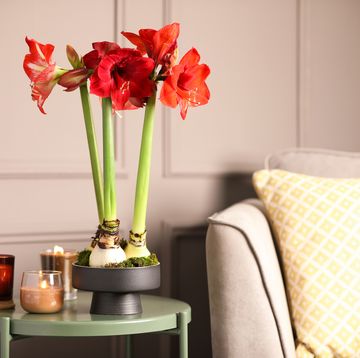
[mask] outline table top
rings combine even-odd
[[[163,331],[177,329],[177,314],[181,312],[188,324],[191,320],[191,309],[189,305],[181,301],[164,297],[148,295],[140,295],[143,309],[143,313],[135,315],[94,315],[89,313],[91,301],[92,293],[88,292],[78,291],[78,299],[70,301],[65,301],[64,307],[61,312],[54,314],[34,314],[26,313],[21,307],[19,299],[14,300],[16,305],[15,309],[5,310],[0,310],[0,319],[3,317],[9,317],[11,322],[10,329],[12,334],[36,336],[103,336],[133,334]]]

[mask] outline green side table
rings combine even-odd
[[[126,357],[131,358],[130,335],[135,334],[158,332],[166,334],[174,334],[179,336],[180,347],[179,358],[188,358],[188,325],[191,320],[191,309],[189,305],[180,301],[163,297],[147,295],[141,295],[143,313],[138,315],[93,315],[89,313],[91,298],[91,293],[78,291],[78,300],[66,302],[62,311],[56,314],[28,314],[21,308],[19,300],[15,299],[16,309],[0,311],[0,358],[10,358],[10,341],[17,339],[38,336],[59,336],[63,337],[86,336],[107,336],[122,335],[126,336]]]

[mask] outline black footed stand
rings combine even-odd
[[[142,307],[139,293],[144,291],[157,289],[160,285],[160,264],[151,266],[127,268],[100,268],[84,266],[73,264],[72,271],[73,286],[78,289],[93,292],[92,301],[90,311],[91,314],[109,315],[132,315],[142,313]]]
[[[142,308],[140,296],[138,293],[122,293],[100,292],[93,292],[92,300],[90,310],[90,314],[100,314],[107,315],[116,314],[123,315],[138,314],[142,313]]]

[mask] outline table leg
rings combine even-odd
[[[0,354],[1,358],[10,358],[10,343],[12,338],[10,334],[10,318],[8,317],[1,317],[0,320]]]
[[[126,335],[125,338],[125,357],[127,358],[131,358],[132,354],[131,339],[131,335]]]
[[[178,312],[178,327],[180,331],[179,340],[179,357],[182,358],[188,358],[188,325],[186,321],[186,315],[184,312],[180,312],[179,314]]]

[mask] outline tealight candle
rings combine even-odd
[[[40,254],[41,260],[41,266],[42,270],[52,270],[61,271],[62,275],[64,291],[64,299],[66,300],[77,299],[77,291],[72,285],[72,264],[76,262],[78,254],[75,250],[65,250],[59,246],[55,246],[53,250],[49,249],[45,251]]]
[[[60,311],[63,305],[64,293],[61,277],[61,272],[57,271],[27,271],[23,273],[20,291],[20,302],[23,309],[28,312],[33,313],[54,313]]]

